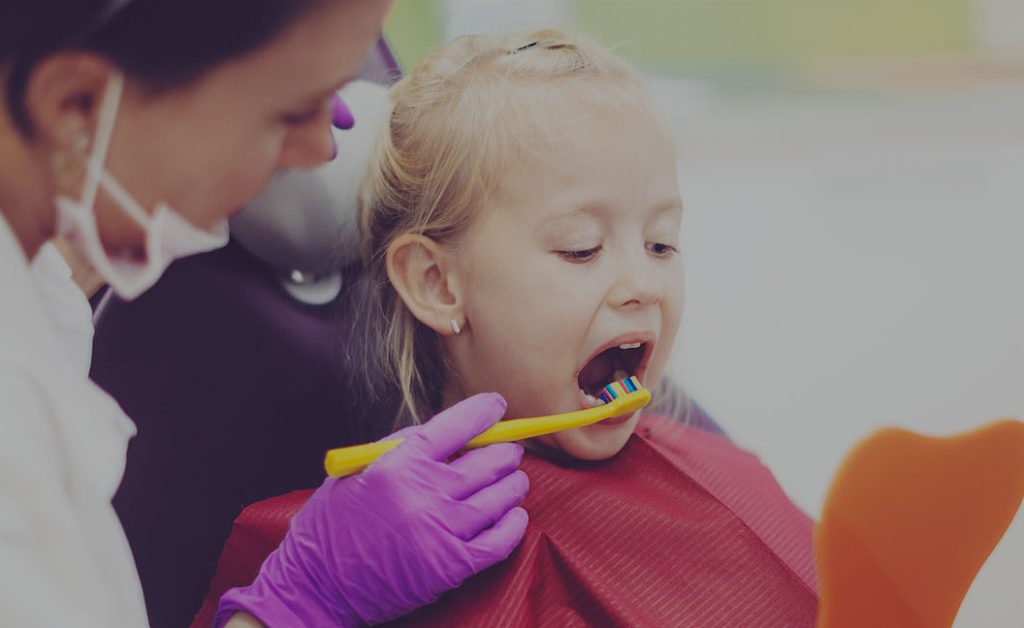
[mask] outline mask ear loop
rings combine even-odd
[[[112,137],[113,129],[123,88],[123,76],[119,71],[111,74],[102,102],[97,130],[96,143],[88,161],[86,185],[83,195],[83,205],[93,207],[100,186],[107,191],[129,217],[141,227],[146,227],[149,222],[149,216],[145,210],[104,167],[104,164]]]
[[[102,172],[102,186],[121,207],[128,216],[141,227],[145,228],[151,220],[148,213],[144,209],[109,172]]]
[[[123,76],[118,72],[112,72],[108,80],[108,84],[104,93],[99,114],[95,143],[86,165],[86,177],[81,198],[81,206],[93,207],[96,199],[102,176],[104,163],[110,143],[114,124],[123,86]]]

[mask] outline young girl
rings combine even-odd
[[[656,394],[657,411],[620,417],[530,441],[522,467],[532,486],[525,503],[531,519],[523,543],[510,558],[401,622],[420,625],[810,626],[817,609],[810,520],[790,503],[763,465],[718,434],[688,426],[686,409],[663,380],[683,306],[683,270],[679,242],[682,213],[673,147],[635,71],[594,44],[553,30],[521,37],[466,36],[440,48],[392,89],[392,109],[361,191],[360,224],[368,269],[365,329],[353,358],[366,367],[369,384],[401,389],[400,423],[413,424],[477,392],[498,391],[508,400],[507,418],[552,414],[597,405],[596,395],[605,384],[633,374]],[[240,555],[254,572],[253,546],[271,547],[288,526],[285,518],[268,527],[265,513],[292,512],[307,494],[292,494],[242,514],[221,561],[221,574],[235,566],[236,583],[220,576],[214,588],[245,581]]]
[[[686,404],[675,403],[663,378],[681,317],[684,279],[679,244],[682,213],[673,146],[634,70],[596,45],[554,30],[521,37],[467,36],[441,47],[392,89],[392,112],[361,190],[360,222],[371,286],[363,356],[370,382],[388,381],[402,390],[401,423],[414,423],[478,391],[499,391],[508,402],[507,418],[543,415],[598,405],[597,394],[605,384],[633,375],[655,392],[658,411],[676,421],[639,413],[536,439],[523,466],[532,482],[525,505],[532,517],[524,543],[513,558],[405,621],[417,623],[648,625],[811,625],[816,607],[809,520],[791,504],[762,465],[723,438],[683,426]],[[579,462],[613,459],[600,465]]]

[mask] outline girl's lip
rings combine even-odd
[[[603,420],[593,425],[601,425],[611,427],[621,425],[629,421],[634,416],[635,412],[629,413]]]
[[[642,343],[644,350],[644,354],[638,362],[634,373],[626,374],[635,376],[644,386],[644,377],[647,365],[653,353],[655,342],[655,335],[650,332],[628,332],[615,337],[599,347],[582,362],[574,375],[574,383],[578,386],[579,375],[583,368],[601,353],[613,347],[629,344]],[[581,391],[580,398],[581,405],[584,401]]]

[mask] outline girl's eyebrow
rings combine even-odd
[[[660,201],[652,205],[652,209],[651,213],[655,215],[665,213],[683,213],[684,206],[680,197],[676,196],[676,197]]]
[[[602,199],[593,199],[579,204],[552,210],[552,215],[541,223],[542,228],[547,225],[573,221],[583,219],[600,220],[606,217],[613,209]],[[684,207],[681,199],[677,197],[663,199],[651,205],[645,213],[647,217],[656,219],[665,214],[682,214]]]
[[[563,235],[569,233],[576,233],[584,229],[592,230],[603,222],[601,216],[593,207],[588,210],[579,207],[575,209],[559,211],[556,215],[551,216],[538,222],[535,227],[537,233],[545,235]]]
[[[554,214],[553,219],[559,219],[581,215],[595,215],[604,213],[608,211],[608,206],[603,199],[592,199],[581,203],[567,204],[564,206],[553,209]]]
[[[560,214],[568,215],[577,213],[590,214],[600,214],[614,209],[602,198],[595,198],[583,202],[569,208],[556,210]],[[683,211],[683,204],[681,199],[677,194],[676,196],[666,197],[651,204],[648,209],[651,213],[660,213],[668,211]]]
[[[593,201],[579,205],[556,209],[552,213],[542,224],[555,224],[568,223],[584,221],[600,221],[604,215],[608,213],[608,206],[602,201]]]

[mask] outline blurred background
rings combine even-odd
[[[675,366],[678,377],[739,443],[758,454],[797,503],[816,517],[837,464],[854,443],[877,427],[895,425],[935,435],[951,434],[1003,416],[1024,417],[1024,2],[1013,0],[403,0],[385,30],[404,68],[410,68],[435,44],[463,33],[520,31],[553,25],[597,38],[646,72],[671,124],[680,155],[680,182],[686,210],[687,307]],[[1020,626],[1024,612],[1024,515],[1020,514],[983,570],[962,607],[956,626]]]

